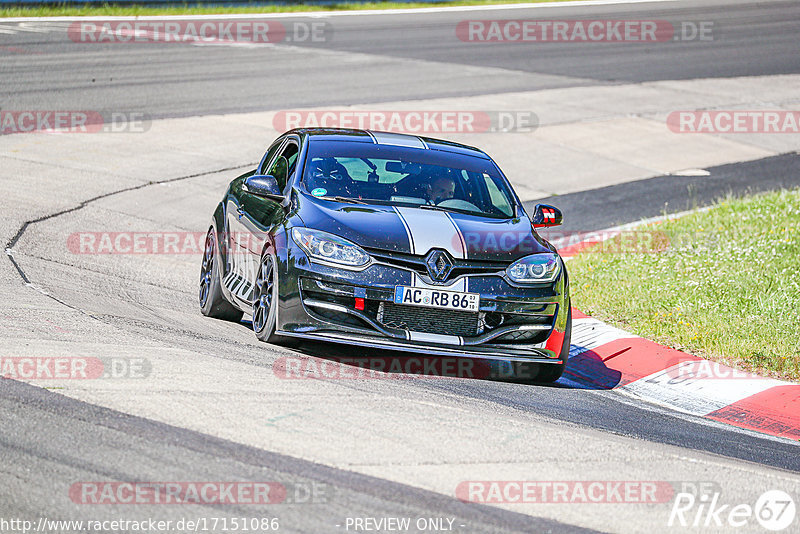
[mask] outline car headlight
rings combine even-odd
[[[294,227],[291,232],[295,242],[311,257],[318,260],[354,267],[360,267],[369,263],[370,257],[362,248],[340,237],[322,231],[299,227]]]
[[[508,276],[514,283],[524,283],[552,282],[558,277],[560,270],[560,262],[556,254],[548,253],[543,253],[527,256],[516,261],[507,268],[506,272]]]

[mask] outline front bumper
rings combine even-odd
[[[290,246],[279,281],[278,335],[418,353],[510,361],[521,361],[556,364],[561,362],[568,303],[568,286],[564,269],[557,282],[537,287],[513,287],[497,273],[468,276],[439,287],[443,290],[467,291],[480,294],[479,312],[475,314],[398,305],[393,302],[395,287],[413,285],[420,275],[412,270],[383,263],[374,264],[362,271],[351,271],[313,263],[297,247]],[[356,309],[356,299],[363,299],[364,309]]]

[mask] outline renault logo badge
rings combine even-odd
[[[428,274],[432,280],[439,282],[445,281],[451,272],[453,267],[453,261],[446,251],[433,249],[429,252],[425,260]]]

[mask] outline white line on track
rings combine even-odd
[[[257,13],[194,15],[134,16],[40,17],[18,17],[0,18],[0,22],[28,22],[81,21],[183,20],[222,19],[254,19],[299,18],[303,17],[320,18],[358,16],[374,16],[408,14],[419,14],[507,10],[573,7],[582,7],[650,3],[678,2],[681,0],[581,0],[575,1],[522,4],[508,4],[469,6],[456,6],[421,8],[373,10],[333,11],[278,13]]]

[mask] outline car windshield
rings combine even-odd
[[[403,206],[415,206],[424,209],[438,209],[497,218],[509,218],[515,216],[515,200],[507,183],[491,159],[435,150],[410,149],[404,147],[348,142],[310,143],[301,184],[306,192],[316,197],[344,202],[365,202]]]

